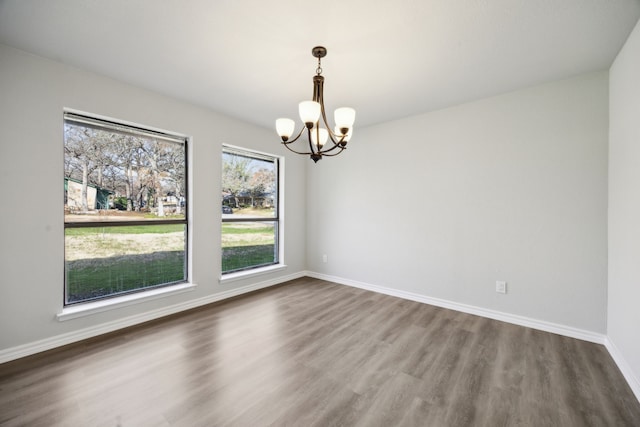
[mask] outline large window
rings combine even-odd
[[[71,305],[136,292],[187,281],[187,152],[187,138],[68,112],[64,113],[64,178],[65,272],[64,305]]]
[[[276,157],[242,149],[224,146],[222,157],[222,274],[279,264],[279,227],[280,223],[279,210],[279,163]]]

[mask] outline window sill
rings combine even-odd
[[[222,284],[233,282],[253,277],[267,274],[283,270],[287,268],[287,265],[282,264],[278,264],[265,267],[225,274],[220,277],[219,282]]]
[[[98,313],[137,304],[156,299],[191,291],[195,289],[197,285],[190,283],[179,284],[123,296],[111,298],[99,301],[85,303],[63,308],[61,312],[56,315],[58,321],[65,321]]]

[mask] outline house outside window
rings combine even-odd
[[[187,282],[187,217],[187,137],[72,112],[64,112],[64,186],[65,270],[64,305],[68,306],[157,288]]]
[[[221,196],[222,232],[222,275],[226,274],[280,264],[280,243],[279,238],[281,225],[279,188],[280,162],[278,157],[241,148],[224,146],[222,154],[222,192]]]

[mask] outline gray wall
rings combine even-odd
[[[308,168],[307,257],[308,269],[326,275],[577,328],[602,334],[606,332],[608,75],[605,71],[542,85],[459,106],[357,130],[346,153]],[[495,280],[508,281],[508,294],[495,293]],[[327,254],[328,263],[322,262],[322,254]]]
[[[274,280],[305,270],[305,216],[296,214],[305,210],[305,161],[297,156],[286,159],[285,261],[289,269],[258,278],[220,285],[220,192],[221,144],[227,143],[285,156],[275,132],[253,126],[189,104],[0,45],[0,172],[2,192],[0,231],[0,350],[54,338],[59,335],[107,324],[126,317],[202,298],[262,280]],[[63,129],[62,114],[65,107],[102,115],[192,136],[191,188],[192,192],[193,282],[198,285],[195,291],[59,323],[55,317],[63,305]]]
[[[627,361],[621,367],[628,377],[633,377],[634,381],[630,381],[638,398],[640,399],[640,334],[638,330],[640,322],[640,116],[640,23],[634,30],[616,59],[610,71],[609,212],[609,269],[608,292],[608,338],[622,360]]]

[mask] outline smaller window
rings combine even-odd
[[[279,230],[281,225],[279,214],[279,162],[277,157],[243,149],[225,146],[222,153],[222,274],[279,264]]]

